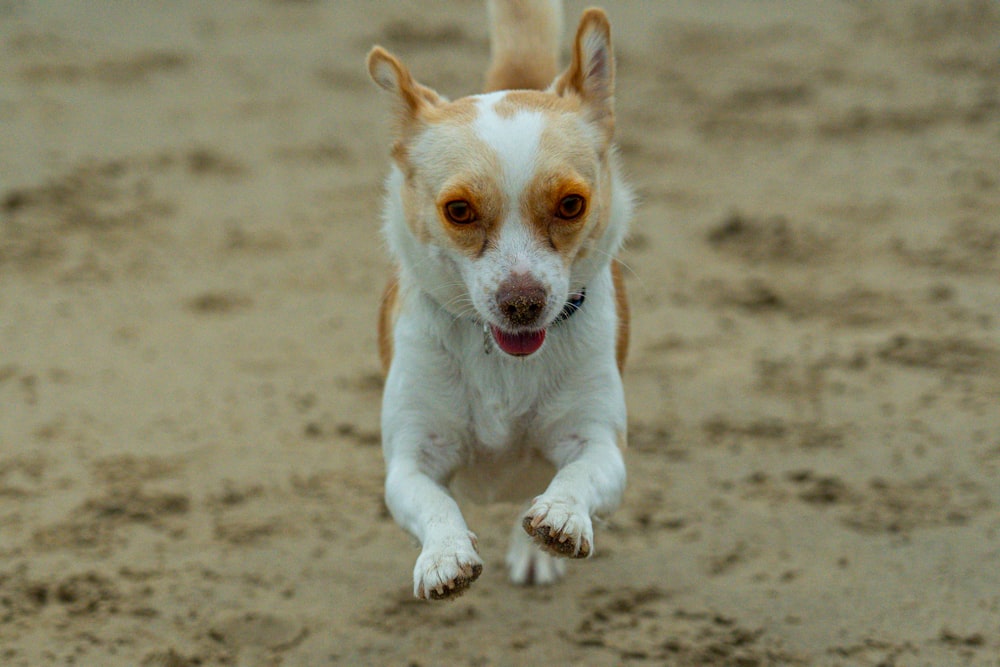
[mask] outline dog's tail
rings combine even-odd
[[[562,32],[562,0],[488,0],[491,29],[491,65],[486,77],[485,92],[514,89],[546,89],[557,75],[560,39]]]

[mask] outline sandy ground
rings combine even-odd
[[[0,2],[0,664],[7,666],[383,665],[1000,665],[1000,77],[1000,5],[990,0],[858,2],[608,2],[619,55],[619,143],[643,201],[625,257],[634,308],[634,342],[626,382],[630,405],[630,485],[623,508],[596,532],[597,555],[553,588],[521,589],[507,584],[501,563],[515,506],[468,507],[467,517],[480,536],[487,568],[470,593],[452,604],[419,603],[410,597],[416,547],[384,510],[378,424],[380,386],[373,323],[387,262],[377,231],[380,190],[388,161],[388,104],[363,73],[363,54],[377,41],[402,54],[420,78],[452,97],[477,91],[489,52],[480,2]],[[583,5],[570,2],[570,26]]]

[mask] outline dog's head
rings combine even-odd
[[[415,81],[401,61],[378,46],[368,56],[368,70],[377,84],[396,99],[397,136],[392,152],[395,168],[390,179],[385,233],[402,271],[450,313],[488,323],[498,346],[509,354],[525,356],[541,348],[547,327],[558,318],[568,300],[605,267],[621,244],[629,212],[629,194],[619,180],[613,146],[614,114],[613,110],[614,64],[608,19],[601,10],[587,10],[579,24],[570,65],[545,91],[501,91],[450,101]]]

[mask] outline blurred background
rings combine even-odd
[[[0,0],[0,664],[127,666],[364,664],[995,665],[1000,643],[1000,5],[991,0],[607,2],[617,54],[617,126],[623,159],[642,200],[624,258],[633,307],[633,346],[625,378],[630,408],[629,489],[622,509],[596,530],[596,554],[553,588],[519,589],[506,583],[502,556],[516,506],[467,507],[487,564],[484,575],[462,600],[437,606],[411,600],[411,571],[418,549],[384,511],[378,420],[381,382],[375,348],[374,319],[389,263],[380,235],[379,207],[390,142],[389,103],[368,80],[363,57],[375,42],[399,54],[420,80],[452,98],[478,91],[489,56],[485,7],[478,1],[43,2]],[[567,34],[586,3],[566,2]]]

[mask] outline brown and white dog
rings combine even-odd
[[[371,50],[366,64],[375,83],[393,96],[397,123],[384,214],[384,232],[397,269],[386,291],[379,323],[380,354],[386,373],[382,418],[386,503],[396,521],[420,541],[422,548],[414,569],[414,594],[420,598],[448,598],[462,593],[483,571],[475,535],[469,530],[451,489],[485,500],[526,499],[538,493],[517,523],[506,560],[512,582],[550,584],[565,572],[564,558],[586,558],[594,552],[592,517],[614,510],[625,487],[626,411],[621,376],[628,340],[627,303],[616,257],[632,213],[632,193],[621,177],[613,141],[615,69],[608,18],[599,8],[585,11],[577,29],[569,68],[557,73],[561,2],[496,0],[489,3],[493,57],[485,93],[450,101],[415,81],[402,62],[379,46]]]

